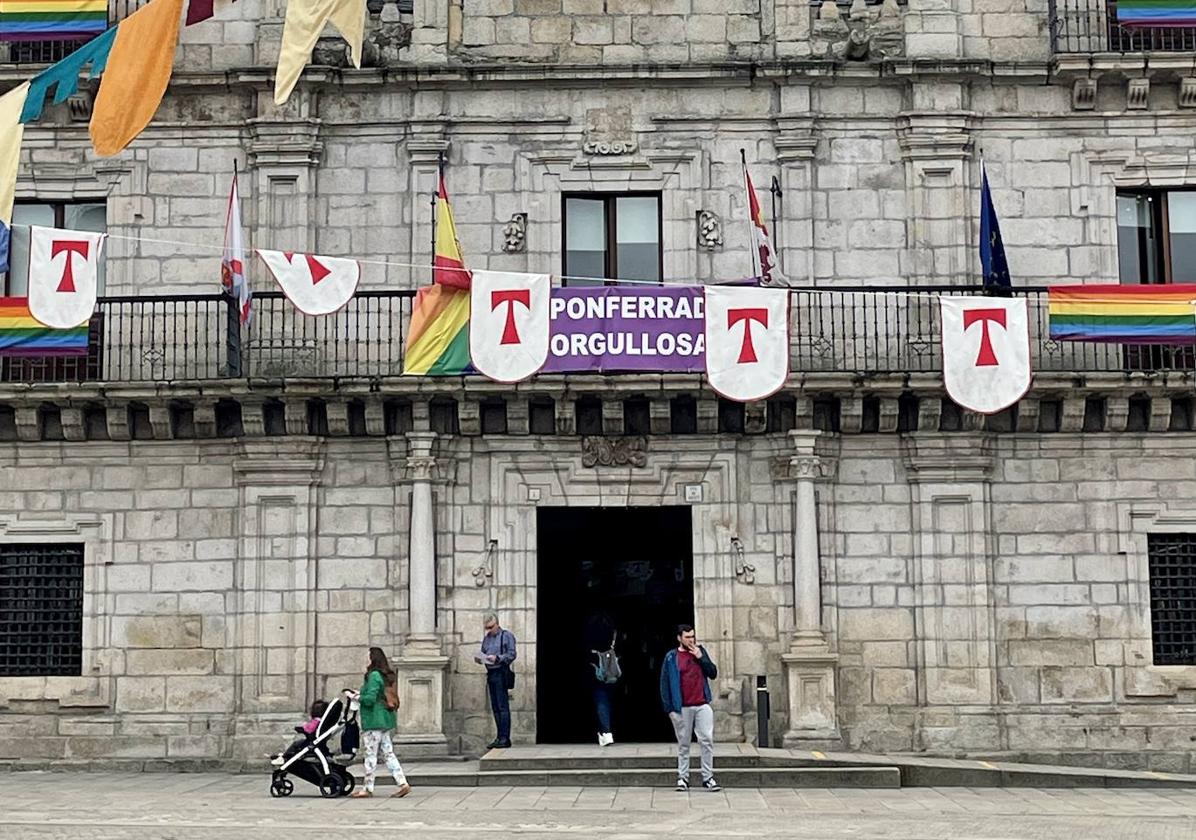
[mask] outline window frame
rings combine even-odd
[[[46,611],[46,604],[51,603],[59,590],[67,589],[78,601],[71,606],[72,644],[74,650],[68,663],[73,667],[52,669],[49,662],[39,663],[43,666],[38,671],[8,670],[6,664],[10,658],[7,639],[0,638],[4,651],[0,658],[0,678],[19,678],[28,677],[41,678],[60,677],[75,678],[83,676],[86,657],[86,643],[87,549],[85,542],[49,542],[37,541],[9,542],[0,542],[0,555],[59,551],[66,559],[57,560],[59,568],[65,568],[67,558],[73,568],[65,587],[60,579],[55,586],[35,576],[12,593],[11,598],[16,601],[22,592],[36,591],[41,599],[33,612],[39,614]],[[61,631],[57,634],[48,631],[42,634],[51,640],[40,653],[43,657],[53,651],[61,641]],[[63,623],[64,619],[60,617],[53,623]],[[19,578],[13,578],[17,584],[23,583]]]
[[[1176,283],[1172,273],[1172,256],[1169,205],[1169,193],[1196,193],[1195,187],[1167,187],[1119,188],[1115,191],[1114,212],[1115,231],[1119,232],[1121,227],[1118,221],[1117,199],[1124,197],[1145,197],[1151,200],[1151,227],[1158,243],[1158,253],[1153,267],[1159,279],[1155,282],[1129,283],[1122,279],[1119,268],[1119,285],[1168,285]],[[1147,274],[1143,270],[1147,264],[1139,263],[1139,274]],[[1118,241],[1118,262],[1120,267],[1120,242]]]
[[[66,229],[66,207],[87,205],[105,207],[105,235],[107,232],[108,224],[107,203],[105,198],[85,198],[62,200],[33,199],[17,199],[14,204],[14,212],[16,207],[37,205],[46,206],[53,210],[53,227],[60,229]],[[28,292],[27,288],[23,295],[16,295],[10,290],[11,274],[11,263],[9,269],[0,275],[0,291],[6,296],[28,297]],[[98,295],[102,297],[106,289],[106,275],[103,271],[103,262],[101,261],[101,275],[99,279],[105,287]]]
[[[604,243],[604,277],[595,279],[594,285],[608,286],[617,285],[618,274],[618,245],[617,228],[618,198],[652,198],[656,199],[657,239],[657,261],[658,279],[654,285],[664,285],[664,258],[663,193],[658,190],[633,190],[616,192],[600,191],[579,192],[575,191],[561,192],[561,286],[569,286],[570,279],[579,280],[581,275],[571,275],[568,264],[568,236],[569,224],[568,203],[569,199],[582,199],[602,202],[605,232]],[[637,281],[648,284],[653,281]]]

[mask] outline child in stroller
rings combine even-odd
[[[321,795],[325,797],[345,796],[353,790],[356,781],[346,764],[340,763],[333,758],[331,743],[335,736],[340,735],[341,753],[347,763],[351,761],[357,748],[359,734],[357,730],[355,701],[351,699],[352,692],[346,691],[341,696],[326,704],[317,724],[311,732],[306,732],[307,727],[296,727],[297,731],[304,732],[304,739],[295,742],[281,756],[282,760],[273,770],[270,791],[272,797],[284,797],[293,794],[294,785],[289,776],[295,776],[319,788]],[[311,708],[315,717],[317,703]]]
[[[273,755],[271,763],[275,766],[282,766],[285,760],[296,754],[301,748],[307,744],[318,728],[320,721],[327,709],[329,704],[321,700],[317,700],[312,705],[309,712],[310,718],[306,724],[295,727],[295,731],[304,736],[293,742],[283,753]]]

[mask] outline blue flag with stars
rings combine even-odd
[[[983,283],[986,288],[1009,288],[1012,284],[997,215],[992,199],[986,172],[982,164],[981,206],[980,211],[980,258],[982,267]]]

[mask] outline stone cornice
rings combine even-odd
[[[889,79],[901,82],[946,79],[992,78],[1041,83],[1053,73],[1075,73],[1074,67],[1081,59],[1102,66],[1118,58],[1112,54],[1060,56],[1053,61],[1004,62],[967,59],[891,59],[876,63],[855,63],[821,59],[673,64],[585,65],[494,63],[448,64],[356,69],[310,66],[305,69],[300,85],[346,89],[378,88],[392,91],[419,87],[473,87],[480,83],[513,84],[585,84],[642,86],[646,81],[667,84],[690,84],[697,82],[744,87],[761,78],[778,82],[829,79],[865,82]],[[271,66],[208,70],[178,70],[171,76],[170,91],[175,94],[268,90],[273,88],[275,68]],[[4,65],[0,67],[0,89],[7,90],[44,68],[39,65]],[[1150,67],[1162,67],[1179,60],[1181,56],[1149,56]]]

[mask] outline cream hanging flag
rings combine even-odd
[[[100,257],[106,234],[31,226],[30,242],[28,303],[30,314],[43,325],[61,330],[79,326],[92,316],[97,298]]]
[[[275,103],[281,105],[287,101],[311,55],[312,50],[326,24],[331,23],[349,44],[354,67],[360,68],[366,6],[365,0],[288,0],[276,76]]]

